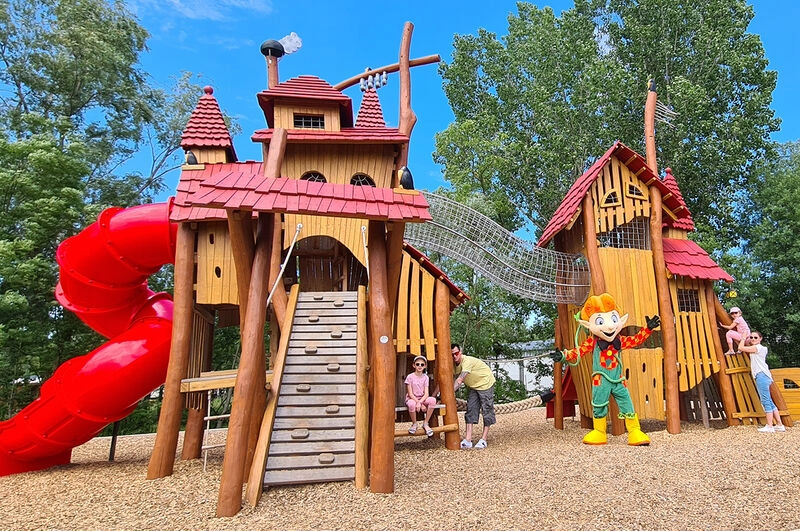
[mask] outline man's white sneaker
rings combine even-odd
[[[463,440],[462,440],[460,445],[461,449],[469,449],[473,447],[473,446],[472,442],[465,439]]]
[[[772,428],[777,432],[785,432],[786,430],[785,426],[783,425],[776,425]]]
[[[487,447],[487,443],[484,439],[480,439],[475,445],[475,448],[478,449],[484,449]]]
[[[774,433],[775,431],[775,429],[771,426],[767,426],[765,425],[757,430],[758,432],[767,433]]]

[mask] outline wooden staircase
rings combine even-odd
[[[273,427],[271,434],[264,478],[264,486],[320,482],[355,480],[356,368],[358,314],[357,292],[306,292],[299,295],[287,350]]]

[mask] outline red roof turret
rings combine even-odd
[[[368,89],[363,93],[362,100],[356,120],[355,127],[368,127],[385,128],[386,125],[378,96],[376,90],[372,89]]]
[[[204,91],[189,119],[182,136],[181,147],[187,150],[194,148],[221,148],[226,150],[231,161],[236,161],[236,156],[231,136],[225,123],[220,108],[216,99],[213,95],[213,87],[205,86]]]

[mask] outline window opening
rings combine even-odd
[[[302,175],[300,179],[313,182],[327,182],[326,178],[321,173],[314,171],[308,171]]]
[[[294,114],[294,128],[313,129],[324,129],[325,125],[324,119],[324,115],[312,115]]]
[[[375,187],[376,185],[373,179],[366,174],[362,173],[355,173],[352,177],[349,183],[353,185],[366,186],[370,186]]]

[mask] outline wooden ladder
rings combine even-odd
[[[273,427],[271,433],[264,479],[264,486],[355,480],[356,370],[358,307],[357,292],[308,292],[299,294],[287,350]]]

